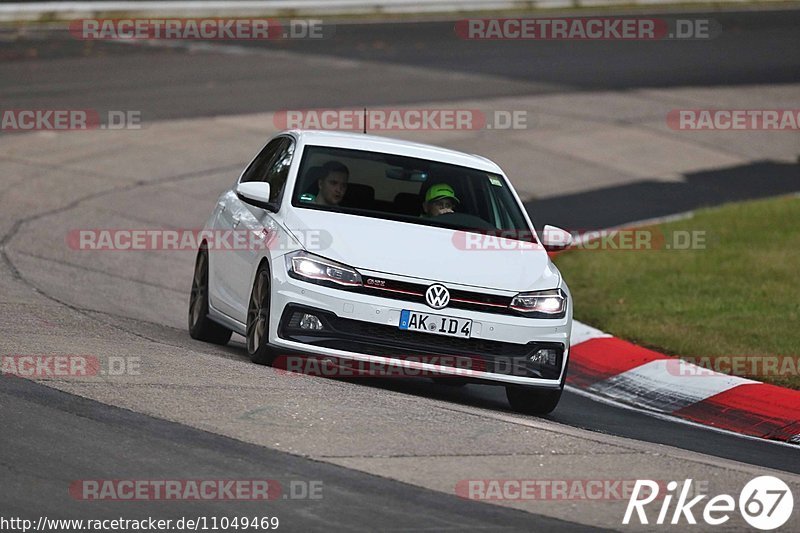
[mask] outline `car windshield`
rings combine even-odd
[[[505,179],[498,174],[461,166],[391,154],[320,146],[306,146],[292,199],[292,205],[303,208],[327,210],[369,217],[397,220],[402,222],[481,232],[503,231],[504,237],[536,241]]]

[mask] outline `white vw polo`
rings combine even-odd
[[[193,338],[224,345],[235,331],[246,338],[247,352],[254,362],[273,365],[278,357],[323,357],[326,364],[365,363],[410,370],[445,381],[504,385],[512,408],[539,415],[552,411],[560,400],[567,369],[573,310],[569,289],[546,252],[570,245],[568,232],[546,225],[538,235],[510,182],[498,166],[485,158],[426,145],[361,134],[314,131],[287,131],[273,137],[242,173],[234,187],[222,195],[206,225],[196,260],[189,311],[189,331]]]

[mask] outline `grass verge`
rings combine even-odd
[[[575,303],[575,318],[619,337],[664,353],[680,356],[705,367],[800,390],[800,207],[800,197],[792,196],[732,204],[696,211],[692,218],[646,228],[654,245],[649,249],[575,249],[559,255],[555,260],[570,287]],[[674,249],[685,245],[693,234],[697,245],[688,249]]]

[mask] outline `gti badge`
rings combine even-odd
[[[447,306],[450,300],[450,295],[448,289],[444,286],[440,284],[433,284],[426,290],[425,297],[426,301],[429,306],[435,309],[441,309]]]

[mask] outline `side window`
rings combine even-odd
[[[270,203],[280,203],[294,152],[294,141],[286,137],[280,137],[270,142],[253,162],[242,177],[241,182],[258,181],[264,181],[270,183]]]
[[[279,203],[283,195],[294,152],[294,141],[285,138],[284,143],[275,156],[270,164],[264,179],[270,183],[270,201],[274,203]]]
[[[278,138],[269,142],[247,169],[241,178],[241,182],[261,181],[266,172],[266,168],[286,140],[283,138]]]

